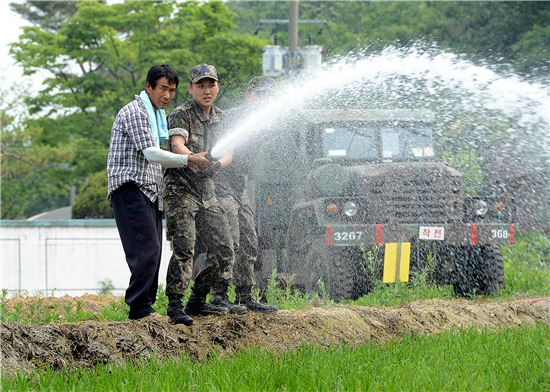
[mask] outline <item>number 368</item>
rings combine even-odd
[[[507,230],[499,229],[498,230],[494,229],[492,230],[491,231],[491,237],[494,238],[503,238],[505,239],[509,237],[509,234]]]

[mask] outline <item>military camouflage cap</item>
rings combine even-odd
[[[218,81],[218,77],[216,69],[214,66],[202,63],[196,66],[192,69],[190,77],[190,83],[195,83],[204,78],[209,78]]]
[[[268,76],[256,76],[251,79],[248,85],[246,91],[253,92],[260,94],[267,93],[273,91],[275,86],[275,80]]]

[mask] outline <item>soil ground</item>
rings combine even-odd
[[[1,334],[2,372],[28,371],[51,366],[58,369],[80,366],[93,366],[100,363],[114,363],[121,364],[128,359],[147,358],[153,355],[161,359],[187,353],[193,360],[200,361],[214,354],[229,355],[243,348],[258,347],[274,352],[292,349],[304,344],[327,346],[343,344],[356,345],[367,343],[382,343],[408,335],[431,334],[453,329],[474,327],[492,329],[538,323],[550,324],[550,297],[526,300],[504,301],[439,300],[419,301],[395,308],[349,306],[351,305],[315,306],[300,311],[283,311],[270,315],[250,313],[240,316],[230,315],[218,317],[196,317],[193,327],[171,325],[166,317],[136,321],[110,322],[90,321],[27,326],[16,323],[1,323]],[[96,311],[108,305],[115,297],[89,295],[76,298],[81,302],[83,310]],[[43,304],[65,303],[70,297],[58,298],[42,298]],[[14,304],[8,301],[8,308]]]

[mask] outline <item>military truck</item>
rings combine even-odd
[[[513,244],[515,231],[513,199],[496,189],[476,197],[466,196],[463,175],[436,158],[432,134],[434,115],[429,110],[345,109],[309,109],[287,122],[289,126],[270,133],[255,165],[255,202],[263,280],[274,267],[286,276],[292,276],[293,284],[308,292],[316,291],[321,281],[333,299],[356,298],[370,291],[377,280],[406,282],[410,277],[421,273],[439,284],[451,284],[459,295],[494,294],[503,286],[503,264],[498,248],[499,244]]]

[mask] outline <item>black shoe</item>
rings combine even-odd
[[[192,317],[185,313],[182,307],[178,308],[172,308],[168,307],[167,312],[168,317],[170,318],[170,322],[173,324],[183,324],[187,326],[191,326],[193,323],[193,319]]]
[[[268,314],[269,313],[274,313],[278,311],[277,307],[273,305],[270,305],[254,301],[251,295],[249,294],[242,296],[237,295],[237,301],[240,305],[244,305],[249,310],[253,312],[264,313]]]
[[[232,303],[228,300],[227,294],[215,294],[212,298],[210,302],[211,305],[222,306],[228,308],[231,314],[244,314],[248,312],[247,307],[238,304]]]
[[[185,313],[192,315],[224,315],[229,313],[229,309],[224,306],[220,306],[206,303],[205,298],[196,297],[192,295],[185,307]]]
[[[189,326],[193,325],[193,318],[184,312],[181,300],[181,296],[169,296],[169,303],[167,309],[167,316],[169,317],[172,324],[183,324]]]
[[[137,320],[142,319],[150,315],[150,314],[155,312],[155,310],[150,306],[146,306],[148,307],[131,308],[133,307],[130,308],[129,317],[130,320]]]

